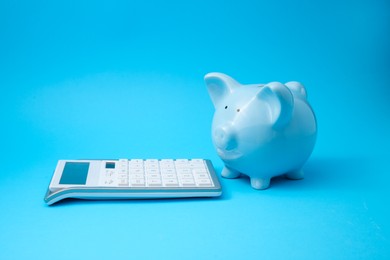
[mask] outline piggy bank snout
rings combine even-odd
[[[213,133],[215,145],[220,149],[227,150],[232,150],[236,148],[237,146],[237,139],[235,134],[231,127],[221,126],[223,127],[217,127]]]

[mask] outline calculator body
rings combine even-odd
[[[44,200],[49,205],[67,198],[90,199],[98,200],[101,199],[147,199],[170,198],[201,197],[216,197],[221,195],[222,191],[220,183],[210,160],[202,159],[120,159],[116,160],[59,160],[50,183]]]

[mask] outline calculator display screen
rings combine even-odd
[[[89,163],[87,162],[66,162],[63,170],[61,178],[59,184],[72,184],[85,185],[86,183],[89,167]]]

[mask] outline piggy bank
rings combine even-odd
[[[242,85],[227,75],[220,73],[210,73],[205,76],[207,88],[215,109],[212,125],[212,140],[218,154],[225,164],[221,174],[224,178],[236,178],[243,174],[249,176],[252,187],[256,189],[265,189],[269,187],[271,178],[276,176],[283,175],[290,179],[302,179],[304,175],[302,168],[312,152],[316,139],[317,128],[315,115],[307,100],[306,90],[302,84],[293,81],[284,84],[277,82],[273,82],[266,84],[254,84]]]

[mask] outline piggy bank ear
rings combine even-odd
[[[233,92],[234,88],[235,88],[239,87],[239,83],[229,76],[222,73],[218,73],[214,72],[215,73],[210,73],[206,74],[204,78],[209,94],[214,105],[214,107],[218,107],[220,101]]]
[[[278,82],[274,82],[266,84],[262,87],[257,96],[268,105],[269,109],[271,122],[274,128],[279,129],[285,126],[290,122],[292,115],[294,104],[293,96],[290,90],[284,85]]]
[[[293,94],[294,95],[301,98],[305,100],[307,99],[307,93],[305,87],[299,82],[295,81],[292,81],[285,83],[285,87],[286,86],[290,89]]]

